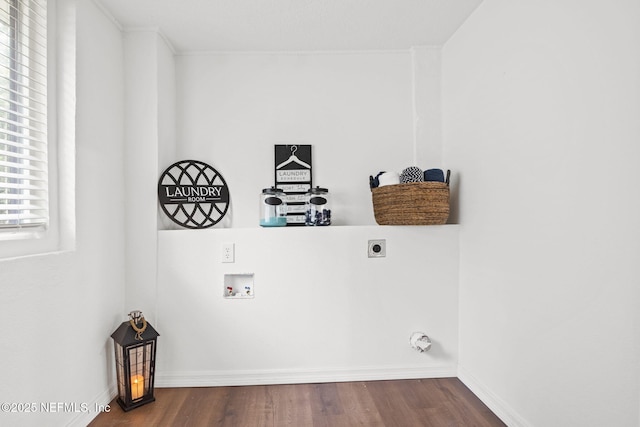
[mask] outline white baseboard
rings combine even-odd
[[[85,427],[96,417],[101,413],[101,410],[108,410],[114,408],[109,408],[110,402],[114,399],[117,394],[116,384],[114,382],[111,386],[92,401],[86,402],[88,406],[86,411],[80,412],[66,425],[69,427]]]
[[[228,371],[165,372],[156,372],[155,386],[159,388],[168,387],[197,387],[284,384],[315,383],[384,380],[456,377],[458,372],[455,367],[449,366],[441,367],[417,368],[377,368],[331,369],[278,370]]]
[[[458,377],[484,404],[509,427],[533,427],[502,399],[499,397],[461,366],[458,366]]]

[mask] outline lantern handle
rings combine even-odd
[[[142,334],[143,334],[147,327],[147,323],[145,318],[140,310],[135,310],[129,313],[130,320],[130,324],[136,333],[135,338],[137,340],[143,340]],[[142,327],[138,329],[137,325],[139,321],[142,321]]]
[[[140,328],[139,329],[133,319],[130,320],[130,324],[132,327],[136,332],[135,339],[138,340],[143,340],[142,334],[143,334],[147,327],[147,323],[145,318],[143,317],[141,318],[142,322],[142,327]]]

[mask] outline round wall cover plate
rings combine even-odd
[[[229,192],[227,184],[221,174],[212,167],[204,162],[193,160],[184,160],[175,163],[166,169],[161,176],[158,183],[158,199],[163,212],[174,222],[186,228],[195,229],[201,229],[210,227],[222,220],[229,208]]]

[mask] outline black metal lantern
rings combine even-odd
[[[117,402],[125,412],[155,400],[154,393],[154,382],[156,351],[158,333],[144,318],[142,312],[133,310],[129,315],[130,321],[122,323],[111,336],[114,341],[116,371],[118,390]]]

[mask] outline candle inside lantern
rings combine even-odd
[[[141,398],[144,394],[144,377],[141,375],[135,375],[131,377],[131,399],[134,400]]]

